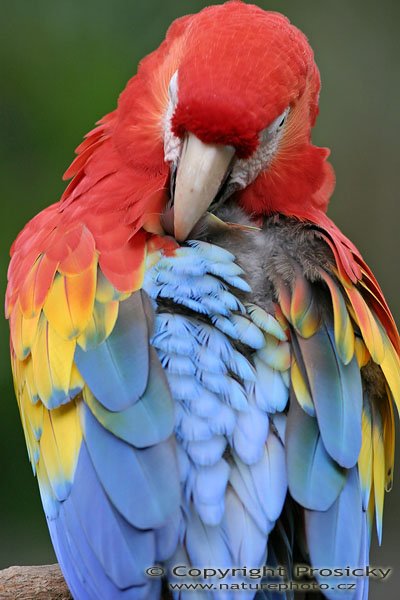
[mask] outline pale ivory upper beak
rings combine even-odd
[[[214,144],[206,144],[201,141],[193,134],[189,133],[185,139],[180,160],[177,171],[174,198],[174,236],[179,241],[184,241],[195,225],[207,210],[217,194],[224,180],[235,151],[234,147]]]

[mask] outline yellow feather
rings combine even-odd
[[[368,534],[369,532],[369,541],[371,541],[372,535],[372,531],[374,519],[375,509],[375,503],[374,496],[371,492],[370,496],[368,508],[367,512]]]
[[[260,357],[271,367],[280,371],[285,371],[289,369],[291,361],[290,346],[288,342],[279,342],[274,336],[267,334],[264,335],[266,343],[262,349],[258,351]]]
[[[103,341],[109,336],[113,329],[118,316],[119,302],[113,301],[106,303],[101,303],[96,301],[93,309],[93,313],[85,330],[77,339],[77,343],[85,350],[97,345]]]
[[[50,326],[43,314],[39,320],[38,331],[32,349],[33,371],[34,381],[41,399],[46,406],[54,392],[61,392],[68,393],[75,348],[76,342],[64,339]]]
[[[373,404],[372,408],[373,420],[373,472],[374,496],[376,511],[376,519],[377,531],[379,543],[381,542],[382,534],[382,523],[384,502],[385,486],[385,452],[383,434],[383,430],[381,416],[377,408]]]
[[[16,355],[20,360],[24,360],[28,356],[37,330],[37,326],[40,314],[39,311],[35,317],[29,318],[24,316],[20,307],[19,302],[16,302],[10,318],[10,329],[12,342]]]
[[[358,460],[358,464],[362,490],[363,492],[363,504],[365,510],[368,507],[370,494],[373,481],[373,473],[372,471],[373,463],[372,427],[370,415],[364,409],[362,415],[362,441],[361,448]]]
[[[385,344],[385,355],[384,359],[380,365],[390,389],[397,407],[397,409],[400,413],[400,360],[390,341],[386,337]]]
[[[32,354],[24,362],[24,368],[25,380],[28,392],[32,402],[34,403],[39,401],[38,391],[35,383],[33,369],[33,365]]]
[[[96,286],[97,269],[95,261],[90,267],[81,273],[73,276],[64,276],[58,273],[55,278],[51,289],[44,305],[44,312],[48,320],[59,335],[67,339],[71,339],[75,338],[85,329],[92,315]]]
[[[64,499],[63,497],[68,491],[68,484],[72,481],[75,470],[81,444],[82,436],[82,432],[76,403],[73,401],[50,411],[44,410],[43,431],[40,443],[40,452],[43,459],[50,482],[55,495],[59,499]]]
[[[98,302],[102,303],[106,303],[117,300],[121,301],[127,299],[131,295],[130,292],[123,293],[117,290],[110,282],[105,276],[100,269],[98,269],[97,278],[97,285],[95,298]]]
[[[325,271],[321,270],[321,274],[329,288],[331,297],[334,317],[334,332],[337,349],[344,364],[348,364],[353,357],[355,348],[355,337],[349,314],[342,294],[338,286],[333,279]]]
[[[37,316],[30,319],[23,317],[22,322],[21,332],[22,344],[25,354],[26,354],[30,351],[35,337],[37,332],[37,328],[40,315],[38,312]]]
[[[162,257],[162,252],[159,250],[154,250],[152,251],[148,251],[146,255],[145,268],[147,270],[151,269]]]
[[[392,489],[394,469],[395,447],[395,426],[393,406],[390,390],[387,387],[387,400],[382,402],[380,406],[382,415],[385,457],[385,475],[386,473],[385,489],[388,493]]]
[[[315,413],[315,408],[307,385],[303,377],[299,367],[297,363],[293,357],[292,361],[291,372],[291,380],[294,392],[299,403],[305,411],[310,415]]]
[[[12,349],[11,351],[11,364],[13,376],[13,380],[15,393],[18,399],[18,397],[22,389],[25,385],[25,380],[26,364],[29,359],[26,361],[20,361],[16,356]]]
[[[362,339],[358,337],[355,337],[355,351],[358,364],[360,369],[366,365],[369,361],[371,357]]]
[[[352,305],[353,311],[348,310],[358,325],[361,331],[363,339],[373,359],[377,364],[381,364],[385,354],[384,342],[381,333],[381,328],[378,321],[361,294],[356,287],[352,287],[351,289],[345,288],[347,294]]]
[[[43,413],[44,409],[43,405],[40,401],[34,404],[31,400],[27,387],[25,387],[24,391],[21,397],[21,409],[26,417],[26,423],[29,424],[35,437],[37,441],[39,441],[42,433],[43,427]]]
[[[28,420],[24,406],[26,402],[25,395],[22,393],[17,396],[19,410],[24,433],[28,452],[29,459],[31,463],[34,472],[37,463],[39,459],[39,445],[32,428]]]
[[[36,469],[42,501],[47,518],[55,518],[58,514],[59,507],[59,503],[57,502],[50,483],[45,464],[42,457],[41,457],[38,462]]]
[[[320,323],[320,315],[313,296],[313,291],[311,286],[308,282],[306,278],[299,274],[296,278],[293,291],[290,308],[290,316],[291,322],[295,329],[302,337],[307,338],[311,337],[318,330]]]
[[[85,384],[85,383],[75,363],[73,363],[71,372],[71,376],[69,385],[69,389],[70,393],[74,393],[76,395],[82,390]]]

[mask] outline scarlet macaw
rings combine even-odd
[[[307,38],[282,15],[233,0],[174,21],[160,47],[144,60],[122,94],[116,110],[103,118],[81,145],[65,177],[72,180],[60,200],[31,220],[13,243],[6,303],[11,332],[11,353],[16,392],[31,464],[36,474],[54,548],[70,590],[76,599],[158,599],[162,581],[145,570],[159,564],[171,583],[192,582],[188,567],[203,568],[228,569],[226,580],[211,579],[213,584],[257,584],[243,571],[238,579],[229,568],[284,565],[288,581],[297,562],[315,567],[314,575],[326,598],[367,599],[368,578],[350,576],[338,580],[357,584],[355,590],[338,591],[318,568],[366,567],[374,519],[381,539],[384,492],[391,488],[394,447],[393,399],[400,403],[400,343],[395,323],[376,280],[356,248],[325,215],[335,180],[326,149],[313,146],[309,135],[318,114],[319,74]],[[208,592],[173,591],[175,598],[234,598],[236,593],[215,587]],[[253,588],[241,593],[247,598],[293,597]]]

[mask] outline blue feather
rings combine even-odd
[[[207,467],[200,467],[196,469],[194,477],[193,494],[193,501],[200,517],[206,525],[215,525],[219,524],[224,513],[225,505],[225,492],[230,470],[229,466],[225,460],[221,459],[214,465]]]
[[[276,430],[276,432],[279,438],[283,444],[285,444],[286,434],[287,419],[287,415],[284,413],[276,413],[272,415],[271,414],[271,419]]]
[[[85,589],[89,589],[94,588],[95,593],[91,596],[89,596],[91,600],[98,600],[98,598],[105,600],[146,600],[153,593],[157,594],[160,587],[160,582],[156,581],[148,581],[144,584],[123,589],[119,588],[105,573],[103,567],[95,555],[87,540],[86,536],[82,531],[81,523],[71,502],[67,501],[64,506],[60,516],[64,527],[68,534],[70,548],[75,560],[75,568],[78,561],[83,565],[83,569],[86,569],[90,577],[90,585],[86,576],[83,581]]]
[[[355,568],[363,568],[365,564],[360,564],[360,559],[362,540],[363,519],[365,515],[362,509],[361,491],[357,467],[350,470],[343,490],[332,506],[324,512],[305,510],[306,533],[311,560],[313,567],[330,569],[350,567]],[[337,600],[343,597],[343,591],[338,589],[331,589],[331,580],[317,575],[317,580],[321,583],[329,583],[329,589],[323,591],[329,600]],[[334,583],[357,583],[358,578],[346,577],[341,580],[339,579]],[[353,598],[355,593],[350,593],[348,598]],[[361,563],[364,563],[365,557],[363,556]]]
[[[155,560],[157,562],[166,561],[172,556],[176,549],[179,539],[182,526],[182,516],[180,511],[176,513],[167,521],[166,525],[154,531],[155,541],[156,545]],[[151,566],[149,562],[145,567]],[[141,549],[138,554],[142,554]]]
[[[233,434],[233,446],[241,460],[247,464],[253,463],[260,459],[262,455],[264,445],[268,435],[269,427],[269,419],[267,414],[258,409],[254,401],[249,400],[249,411],[238,413],[237,420],[237,425]]]
[[[251,288],[249,284],[243,279],[241,277],[237,276],[234,277],[224,276],[224,281],[230,285],[231,286],[238,289],[243,292],[251,292]]]
[[[224,376],[227,372],[227,368],[221,357],[218,357],[213,349],[211,345],[203,345],[198,348],[194,357],[194,361],[196,365],[199,369],[204,370],[208,373],[216,374],[222,376]]]
[[[162,369],[153,349],[150,352],[151,358],[149,379],[147,387],[142,397],[132,406],[120,412],[107,411],[93,396],[86,387],[83,392],[84,398],[90,409],[100,423],[107,429],[123,440],[139,448],[150,446],[167,439],[173,433],[174,423],[174,407],[165,374]]]
[[[208,324],[202,322],[198,322],[195,332],[196,339],[201,346],[206,345],[210,347],[216,356],[220,357],[227,365],[234,355],[234,351],[230,341],[224,334]]]
[[[151,343],[155,348],[160,350],[164,353],[173,354],[180,354],[184,356],[192,356],[195,350],[195,344],[193,338],[187,336],[183,336],[178,334],[174,335],[169,333],[163,332],[164,333],[159,333],[153,336]]]
[[[164,257],[152,268],[157,272],[162,271],[160,270],[172,271],[176,274],[187,274],[191,276],[198,276],[200,277],[207,273],[207,262],[200,256],[196,255],[196,252],[189,251],[189,248],[179,248],[175,253],[174,257]]]
[[[158,313],[155,318],[154,335],[164,333],[169,335],[173,333],[175,335],[184,337],[189,335],[190,336],[195,333],[196,328],[194,320],[179,314],[163,313]]]
[[[244,274],[243,269],[239,265],[232,261],[227,262],[220,262],[210,263],[209,268],[209,272],[225,280],[229,278],[236,277]]]
[[[266,556],[267,536],[257,525],[236,493],[233,489],[228,489],[226,497],[226,508],[222,526],[226,536],[232,557],[232,564],[236,566],[247,566],[253,568],[259,568],[266,562]],[[241,579],[234,578],[236,583],[240,583]],[[254,592],[252,592],[250,597],[254,597]]]
[[[222,456],[226,446],[226,440],[224,436],[215,436],[209,440],[203,441],[197,441],[189,442],[184,444],[189,456],[197,465],[208,466],[214,465]]]
[[[283,412],[287,404],[289,396],[288,390],[284,383],[280,372],[270,367],[260,359],[256,355],[254,359],[258,383],[257,388],[256,399],[257,405],[260,409],[270,413]]]
[[[182,447],[179,439],[176,445],[178,468],[180,476],[180,482],[183,483],[188,479],[191,467],[191,463],[186,452]]]
[[[244,344],[248,345],[251,349],[261,349],[265,343],[265,339],[263,334],[261,330],[250,320],[246,317],[239,315],[233,314],[231,319],[234,325],[238,335],[237,339]]]
[[[249,468],[255,487],[260,504],[263,508],[267,517],[271,521],[276,521],[281,514],[287,491],[287,480],[285,458],[285,451],[282,444],[274,433],[270,430],[261,460],[250,466]]]
[[[136,449],[119,439],[102,427],[92,415],[88,408],[82,405],[82,416],[84,435],[89,453],[97,474],[106,492],[116,509],[132,524],[141,529],[162,527],[174,512],[178,510],[180,501],[179,478],[174,448],[172,441],[162,442],[154,446],[144,449]]]
[[[224,404],[220,403],[219,409],[217,409],[209,423],[210,428],[213,433],[219,435],[224,435],[229,436],[233,433],[236,423],[236,419],[234,411],[230,408]]]
[[[189,297],[193,297],[197,296],[200,298],[206,294],[218,294],[226,288],[223,282],[210,275],[206,274],[202,275],[201,277],[173,270],[157,270],[153,281],[158,284],[164,284],[172,286],[176,286],[177,291],[179,289],[181,295],[185,295]]]
[[[173,569],[178,566],[183,566],[186,570],[191,563],[184,545],[180,544],[176,549],[175,553],[167,563],[168,580],[171,584],[180,585],[184,584],[193,585],[194,582],[192,577],[186,576],[183,575],[184,571],[183,569],[178,569],[179,575],[175,575]],[[206,592],[192,589],[189,591],[178,590],[173,590],[172,593],[174,600],[202,600],[209,599],[210,595]]]
[[[299,364],[303,360],[309,383],[323,442],[327,451],[341,466],[350,468],[357,463],[361,445],[362,382],[359,368],[355,355],[349,365],[344,365],[338,356],[335,344],[332,323],[322,325],[313,336],[307,339],[297,337],[301,353]]]
[[[39,489],[42,503],[44,511],[49,522],[57,518],[59,511],[60,503],[55,497],[45,468],[43,468],[40,474],[39,485]]]
[[[250,317],[255,324],[266,333],[271,335],[281,341],[288,340],[285,332],[279,323],[272,315],[268,313],[258,306],[250,303],[246,303],[247,312]]]
[[[365,569],[369,564],[369,550],[370,548],[369,531],[367,515],[364,511],[362,518],[362,530],[360,548],[359,567]],[[369,588],[369,577],[360,577],[357,584],[356,589],[356,594],[354,600],[368,600]]]
[[[162,367],[170,373],[180,375],[190,375],[194,376],[196,371],[196,367],[193,362],[190,356],[183,355],[176,353],[166,353],[159,350],[158,354]]]
[[[235,256],[227,250],[217,245],[208,243],[203,241],[195,240],[189,240],[185,243],[191,248],[197,251],[199,255],[205,258],[213,263],[216,262],[231,262],[235,260]]]
[[[231,355],[226,359],[226,363],[230,371],[236,375],[242,380],[250,382],[255,382],[257,379],[257,375],[254,368],[247,358],[247,357],[240,353],[239,351],[232,349]]]
[[[77,345],[74,358],[79,370],[96,399],[108,409],[118,411],[126,409],[142,396],[147,386],[149,367],[149,345],[148,341],[149,333],[144,304],[141,292],[137,292],[126,300],[120,303],[118,319],[110,336],[95,348],[84,351]]]
[[[167,375],[172,395],[173,395],[174,399],[183,401],[189,405],[190,407],[193,402],[200,402],[202,398],[204,389],[200,382],[195,377],[188,375],[184,375],[180,376],[169,372]]]
[[[75,512],[78,517],[87,540],[97,559],[101,564],[104,571],[117,587],[122,589],[137,585],[145,585],[147,581],[144,571],[147,566],[153,564],[155,560],[155,541],[154,534],[151,530],[141,531],[128,524],[113,507],[106,495],[96,475],[84,442],[81,449],[73,487],[68,504],[72,502]]]
[[[192,504],[188,510],[187,515],[186,540],[186,547],[191,564],[201,567],[217,566],[220,568],[231,566],[232,560],[226,538],[220,526],[210,526],[205,524],[199,517]],[[222,596],[215,594],[215,599]]]
[[[178,403],[176,410],[176,434],[179,439],[187,442],[202,441],[210,440],[213,436],[213,432],[210,427],[211,423],[208,421],[190,412],[182,403]]]
[[[218,328],[222,332],[234,340],[239,340],[239,333],[237,329],[230,319],[217,314],[211,316],[211,320],[214,326]]]
[[[232,311],[236,311],[246,315],[246,311],[244,306],[237,297],[227,290],[224,289],[219,292],[219,297],[226,307]]]
[[[174,303],[180,305],[185,306],[191,310],[200,314],[206,315],[210,313],[209,312],[205,304],[200,300],[189,298],[185,295],[181,295],[181,290],[177,290],[172,286],[163,285],[160,289],[159,296],[163,298],[173,299]]]
[[[310,509],[323,511],[329,508],[339,495],[345,483],[346,477],[346,471],[339,466],[326,451],[320,433],[317,420],[305,413],[293,395],[291,399],[286,434],[286,444],[288,479],[290,492],[294,499],[303,506]]]
[[[190,400],[185,400],[185,404],[190,410],[194,414],[203,418],[214,417],[215,414],[222,409],[227,409],[226,405],[222,403],[219,396],[203,387],[202,386],[200,395],[197,397],[193,396]]]
[[[53,546],[64,577],[71,593],[74,598],[79,598],[79,600],[94,600],[99,597],[100,592],[96,587],[96,582],[92,582],[92,577],[85,565],[80,554],[76,549],[72,550],[66,534],[65,518],[62,513],[61,518],[52,521],[48,521],[48,525]]]
[[[205,310],[208,315],[216,313],[229,317],[231,313],[230,309],[226,305],[224,299],[218,294],[209,294],[203,296],[200,301]]]
[[[220,402],[215,406],[215,410],[213,416],[200,414],[204,408],[203,403],[199,401],[198,409],[191,405],[190,410],[184,405],[178,402],[176,412],[176,432],[179,438],[188,441],[198,441],[211,439],[213,434],[220,435],[232,435],[236,424],[236,418],[234,412],[228,407]]]
[[[245,464],[236,456],[234,456],[234,462],[231,469],[230,478],[230,482],[237,495],[264,535],[268,535],[275,523],[269,520],[266,515],[267,511],[263,505],[268,502],[268,498],[260,497],[257,493],[255,482],[251,472],[251,468]]]
[[[238,410],[245,411],[248,409],[248,404],[245,392],[242,385],[234,379],[229,376],[223,377],[207,371],[202,371],[199,375],[202,384],[210,391],[221,395],[226,402]]]

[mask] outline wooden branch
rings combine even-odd
[[[64,579],[58,564],[35,566],[14,566],[0,571],[0,600],[73,600]],[[172,594],[166,587],[164,580],[160,600],[172,600]]]
[[[14,566],[0,571],[0,598],[3,600],[73,600],[70,594],[58,564],[53,565],[33,566]]]

